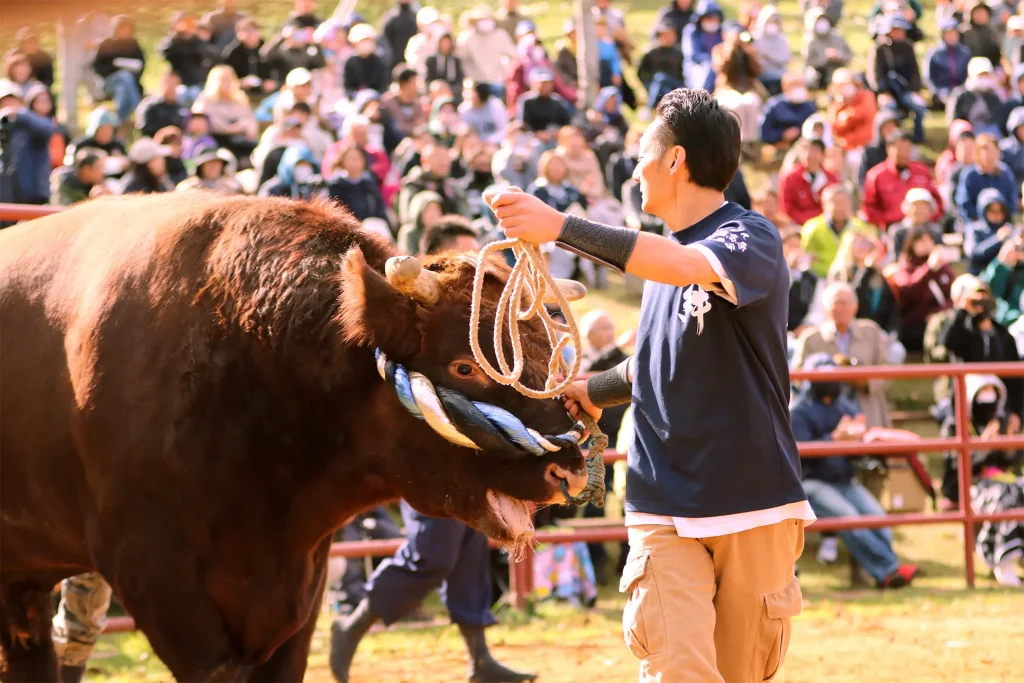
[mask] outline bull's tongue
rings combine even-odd
[[[533,531],[534,529],[528,507],[524,502],[510,497],[502,493],[491,490],[487,491],[487,501],[494,515],[505,524],[512,536],[517,537]]]

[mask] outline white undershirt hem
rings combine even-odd
[[[806,525],[817,519],[808,501],[805,500],[767,509],[705,518],[672,517],[638,512],[625,512],[625,526],[655,525],[674,526],[678,535],[684,538],[702,538],[728,535],[793,519],[804,521]]]

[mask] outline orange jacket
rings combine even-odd
[[[832,127],[834,136],[839,146],[846,150],[858,149],[870,143],[875,133],[874,128],[874,121],[877,110],[877,106],[874,94],[867,89],[863,89],[849,102],[836,98],[829,105],[827,109],[827,117]]]

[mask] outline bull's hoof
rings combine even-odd
[[[537,680],[538,675],[534,673],[519,672],[504,666],[488,656],[484,661],[476,662],[469,678],[471,683],[518,683]]]

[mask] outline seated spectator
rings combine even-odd
[[[41,47],[38,36],[33,30],[27,27],[21,27],[15,35],[16,51],[24,55],[29,61],[31,68],[31,77],[45,86],[51,91],[54,83],[54,65],[53,58]]]
[[[97,150],[83,149],[76,156],[72,165],[62,166],[54,170],[50,177],[50,204],[56,206],[69,206],[89,198],[93,188],[102,183],[104,179],[103,158],[103,153]]]
[[[631,179],[638,162],[639,148],[639,143],[643,130],[635,128],[626,133],[623,150],[612,154],[606,167],[605,178],[606,185],[616,200],[623,201],[623,188],[625,183]]]
[[[886,242],[888,246],[888,253],[895,255],[901,252],[906,237],[913,229],[922,228],[927,230],[937,244],[941,244],[943,233],[940,225],[933,220],[936,214],[937,205],[935,199],[926,188],[911,188],[907,193],[902,204],[903,218],[901,222],[889,226],[886,235]]]
[[[971,494],[973,507],[981,514],[993,514],[1024,507],[1024,480],[1019,475],[1022,451],[1018,449],[997,449],[991,450],[983,449],[972,453],[972,467],[974,478]],[[1024,553],[1024,523],[1016,519],[1003,522],[984,522],[980,525],[974,547],[1001,586],[1020,587],[1022,583],[1018,572]],[[992,375],[968,375],[966,379],[972,432],[984,440],[1012,434],[1006,409],[1007,389],[1000,379]]]
[[[314,43],[319,47],[325,62],[324,66],[314,72],[313,86],[318,95],[318,109],[314,112],[328,128],[337,130],[343,122],[346,104],[346,92],[343,85],[345,63],[354,52],[354,48],[349,44],[347,39],[348,29],[337,19],[332,17],[321,24],[313,33]]]
[[[767,100],[762,111],[760,126],[760,138],[762,142],[778,149],[788,149],[799,138],[804,121],[816,112],[816,104],[809,99],[808,91],[799,74],[788,73],[784,76],[782,82],[782,93]]]
[[[494,146],[490,144],[482,144],[471,152],[469,146],[464,147],[463,156],[466,166],[466,173],[460,180],[460,184],[466,197],[469,210],[467,217],[475,220],[483,217],[489,213],[483,199],[483,193],[496,183],[492,168]]]
[[[672,90],[683,86],[683,55],[679,47],[678,34],[671,24],[664,22],[655,26],[655,41],[651,49],[642,56],[637,68],[637,77],[647,90],[647,111],[643,118],[648,117],[663,96]]]
[[[569,104],[554,91],[554,77],[551,71],[541,68],[533,69],[530,76],[533,89],[523,94],[517,102],[515,119],[522,121],[528,130],[534,132],[541,141],[547,144],[554,143],[554,134],[552,128],[560,128],[570,123]]]
[[[425,79],[427,83],[437,80],[441,80],[449,84],[455,97],[456,105],[461,96],[464,74],[461,60],[455,53],[455,42],[452,34],[446,32],[439,36],[436,45],[436,50],[428,56],[425,62]]]
[[[834,359],[841,358],[858,367],[901,363],[906,355],[900,346],[894,347],[889,334],[873,321],[857,317],[858,298],[853,287],[845,282],[831,282],[823,292],[826,321],[819,325],[808,329],[798,338],[792,361],[793,367],[803,367],[806,360],[817,354],[823,353]],[[850,396],[855,399],[865,417],[867,427],[893,427],[886,393],[889,381],[882,379],[846,382]]]
[[[1004,103],[1000,118],[1000,126],[1002,135],[1012,135],[1013,131],[1009,128],[1008,123],[1009,115],[1015,108],[1024,106],[1024,75],[1024,65],[1020,65],[1013,73],[1013,77],[1010,81],[1009,93]]]
[[[353,100],[348,115],[359,114],[364,115],[370,122],[370,136],[372,144],[390,154],[394,152],[403,137],[396,129],[387,111],[381,106],[380,95],[375,91],[366,89],[360,92]],[[304,134],[311,138],[323,138],[316,146],[310,145],[315,154],[321,151],[331,144],[331,136],[321,129],[315,116],[311,116],[304,127]]]
[[[801,226],[796,224],[792,219],[781,210],[778,192],[769,185],[752,195],[752,208],[766,218],[779,230],[780,234],[786,234],[795,228],[798,233]]]
[[[712,49],[712,61],[716,75],[714,91],[716,100],[736,113],[740,122],[741,141],[744,153],[751,158],[756,158],[757,145],[762,104],[768,97],[768,93],[759,80],[762,70],[758,56],[748,35],[747,40],[741,40],[734,34],[730,34],[727,39]]]
[[[751,31],[753,42],[761,68],[760,80],[771,97],[780,93],[782,77],[787,71],[792,55],[787,38],[782,29],[782,16],[774,6],[770,5],[758,12],[756,27]]]
[[[1001,47],[1007,67],[1007,74],[1017,75],[1024,61],[1024,16],[1018,14],[1009,17],[1006,23],[1004,39]]]
[[[445,96],[435,99],[431,106],[428,129],[435,141],[449,149],[454,147],[459,132],[464,128],[459,121],[455,98]]]
[[[857,300],[857,317],[874,322],[883,330],[893,337],[899,326],[899,313],[894,293],[882,273],[881,268],[877,266],[884,254],[885,244],[873,239],[866,233],[848,230],[841,238],[838,250],[828,275],[828,281],[849,284],[855,292]]]
[[[955,120],[949,125],[947,146],[939,155],[935,164],[935,178],[946,205],[951,206],[952,200],[947,202],[945,187],[948,186],[953,169],[961,165],[957,160],[957,144],[961,137],[968,134],[971,139],[972,148],[970,164],[975,163],[973,148],[974,134],[970,123],[963,120]]]
[[[420,75],[425,75],[425,60],[432,51],[433,45],[436,41],[438,36],[449,29],[437,8],[429,5],[424,5],[417,11],[416,18],[417,32],[408,41],[403,55],[405,64],[417,70]],[[401,61],[398,55],[394,55],[395,61]]]
[[[51,171],[50,145],[52,136],[59,130],[57,124],[49,118],[39,115],[27,107],[21,96],[15,88],[0,86],[0,113],[10,124],[8,147],[5,151],[15,163],[10,179],[13,195],[10,199],[15,203],[34,204],[47,204],[50,197],[50,186],[49,179]],[[7,186],[8,178],[0,178],[0,182]]]
[[[605,186],[601,167],[594,152],[588,147],[584,138],[579,129],[573,126],[564,126],[558,134],[558,146],[554,152],[564,163],[567,173],[567,182],[585,195],[588,202],[594,202],[606,196],[607,192]]]
[[[258,195],[264,197],[286,197],[291,199],[308,201],[318,198],[324,198],[328,196],[325,182],[319,174],[317,164],[309,148],[301,144],[293,144],[284,151],[277,169],[277,174],[260,186]]]
[[[252,98],[258,98],[277,89],[279,85],[271,66],[264,57],[262,52],[264,42],[260,35],[260,28],[255,19],[247,17],[238,22],[237,27],[231,27],[233,38],[222,50],[221,63],[233,69],[244,91]]]
[[[240,184],[229,174],[229,166],[234,162],[234,158],[227,150],[217,149],[213,147],[205,147],[197,149],[192,160],[193,164],[188,178],[177,184],[176,189],[182,191],[201,189],[229,195],[240,194],[242,190]]]
[[[398,201],[398,220],[403,225],[413,222],[410,212],[410,203],[413,197],[426,190],[438,193],[442,198],[442,213],[468,215],[468,208],[465,197],[456,179],[450,176],[452,161],[446,148],[439,144],[433,143],[426,146],[421,153],[420,165],[412,169],[402,181]],[[417,248],[417,242],[412,242],[411,249]]]
[[[456,38],[456,53],[461,60],[466,77],[476,83],[486,84],[497,98],[501,98],[505,76],[516,55],[516,47],[510,34],[498,28],[492,9],[485,5],[480,5],[467,12],[468,27]]]
[[[594,21],[598,52],[599,84],[601,88],[614,87],[629,96],[622,96],[631,106],[635,106],[635,99],[631,88],[625,85],[622,77],[621,62],[618,46],[609,33],[608,21],[596,6],[594,12]]]
[[[989,133],[998,136],[1001,112],[1004,106],[1003,100],[992,64],[984,57],[973,57],[968,64],[968,77],[964,85],[955,89],[948,97],[946,111],[947,123],[951,124],[955,120],[966,120],[972,125],[972,129],[976,134]]]
[[[885,273],[899,303],[900,330],[897,336],[908,352],[922,351],[925,328],[930,316],[951,306],[950,287],[955,276],[945,259],[943,251],[935,249],[936,243],[926,228],[918,228],[907,235],[897,261],[886,269]]]
[[[684,81],[687,87],[713,90],[714,76],[711,61],[711,49],[723,41],[722,32],[723,11],[715,0],[706,0],[698,5],[690,24],[683,28],[681,40],[684,59]]]
[[[337,150],[349,143],[354,143],[360,147],[366,158],[367,168],[374,176],[386,202],[390,205],[398,189],[398,179],[391,180],[391,170],[392,166],[391,159],[384,149],[374,144],[370,139],[369,131],[372,124],[369,119],[362,115],[351,115],[346,118],[342,128],[341,140],[328,148]],[[327,161],[328,152],[325,156],[325,166]]]
[[[924,39],[924,33],[918,26],[918,21],[922,14],[923,10],[918,0],[884,0],[876,3],[872,17],[873,21],[869,21],[869,34],[873,40],[878,34],[873,32],[876,25],[882,23],[886,17],[900,17],[911,27],[907,29],[907,40],[913,44]]]
[[[834,71],[830,88],[832,99],[828,106],[826,116],[837,144],[846,154],[847,163],[850,167],[854,177],[860,178],[859,169],[863,161],[864,149],[872,141],[877,110],[877,106],[874,94],[862,85],[857,76],[845,67]]]
[[[535,182],[526,188],[527,192],[537,197],[556,210],[577,215],[585,215],[588,206],[587,197],[568,181],[568,170],[562,158],[553,151],[549,150],[541,154],[538,166],[538,176]],[[593,263],[587,261],[585,265],[577,255],[568,251],[555,248],[549,254],[550,263],[549,267],[554,277],[571,279],[586,272],[590,275],[594,273]]]
[[[841,396],[842,382],[811,381],[796,398],[791,408],[794,437],[799,441],[837,441],[862,442],[866,433],[865,418],[856,405]],[[821,458],[801,458],[804,490],[816,516],[823,518],[833,517],[884,516],[885,511],[871,493],[856,481],[851,459],[847,457],[834,456]],[[875,580],[878,589],[901,588],[910,584],[919,571],[915,565],[901,564],[893,551],[891,529],[882,528],[848,530],[838,532],[853,557]],[[836,366],[828,354],[816,354],[807,358],[803,366],[807,369],[822,369]]]
[[[860,185],[863,186],[868,171],[887,160],[886,141],[891,135],[901,130],[898,115],[890,111],[878,111],[873,124],[874,135],[868,145],[864,147],[864,153],[859,174]]]
[[[954,196],[958,215],[966,221],[978,220],[978,200],[982,191],[989,188],[995,188],[1005,198],[1011,214],[1018,210],[1020,203],[1019,187],[1014,175],[1007,165],[1000,161],[1000,152],[996,138],[988,134],[984,134],[976,136],[977,163],[962,170]]]
[[[200,38],[196,33],[196,18],[187,12],[175,12],[171,20],[171,32],[157,45],[157,51],[167,61],[171,69],[181,77],[181,88],[178,99],[184,106],[189,106],[199,96],[211,67],[219,58],[211,46]]]
[[[172,191],[174,186],[167,173],[166,159],[172,151],[168,146],[160,145],[151,138],[141,137],[132,144],[128,154],[130,165],[120,184],[120,194],[148,193],[159,193]]]
[[[957,311],[964,306],[965,298],[983,285],[977,276],[965,273],[956,277],[950,288],[952,307],[933,314],[928,318],[923,341],[923,358],[925,363],[942,364],[954,362],[943,343],[945,332]],[[941,376],[934,380],[932,390],[937,410],[932,416],[938,416],[938,422],[942,423],[944,414],[950,410],[953,393],[952,378]]]
[[[375,52],[377,35],[374,29],[368,24],[356,24],[349,32],[349,42],[353,45],[355,52],[346,59],[344,69],[343,86],[350,99],[359,91],[367,88],[382,94],[388,90],[390,83],[390,74],[384,60]]]
[[[152,137],[159,130],[167,126],[185,127],[185,122],[188,115],[188,109],[178,102],[178,90],[181,83],[180,77],[172,70],[167,70],[161,77],[159,92],[150,95],[143,99],[135,113],[135,125],[142,135]]]
[[[803,76],[805,85],[812,89],[824,89],[830,85],[832,76],[837,69],[847,66],[852,58],[852,52],[844,37],[834,26],[823,10],[817,8],[809,11],[805,16],[802,53],[806,66]]]
[[[191,159],[194,151],[202,147],[216,147],[216,142],[210,132],[210,121],[208,116],[204,114],[191,112],[187,115],[182,137],[182,159]]]
[[[1010,220],[1010,214],[1007,201],[996,188],[988,188],[979,192],[977,204],[977,219],[966,223],[964,230],[964,252],[968,260],[968,271],[975,275],[980,274],[998,254],[1003,244],[1015,230]]]
[[[237,0],[219,0],[220,8],[209,12],[201,18],[200,23],[210,25],[212,34],[210,42],[220,51],[223,51],[236,37],[236,31],[240,24],[248,18],[247,14],[237,10]],[[238,74],[241,80],[242,75]]]
[[[99,149],[107,155],[104,164],[105,171],[108,176],[120,176],[127,168],[128,163],[126,148],[116,136],[118,123],[117,116],[106,107],[102,106],[93,110],[88,118],[84,135],[71,141],[67,148],[65,162],[72,162],[78,150],[89,148]]]
[[[824,320],[824,302],[823,298],[824,282],[811,271],[811,259],[800,245],[800,229],[794,229],[782,235],[783,256],[789,268],[790,275],[789,314],[787,328],[793,342],[805,329],[821,324]]]
[[[363,151],[356,143],[348,143],[338,154],[332,166],[328,166],[326,156],[324,170],[329,196],[349,209],[353,216],[360,221],[373,217],[387,221],[386,205],[373,175],[367,168],[367,160]]]
[[[169,151],[165,158],[166,173],[171,184],[175,186],[186,179],[189,173],[182,158],[183,146],[182,130],[174,126],[169,126],[160,130],[154,135],[153,140],[158,145],[167,147]]]
[[[525,189],[537,178],[537,160],[541,151],[539,142],[521,121],[515,120],[510,123],[504,140],[492,159],[492,170],[497,181]]]
[[[670,0],[659,11],[655,19],[655,24],[651,34],[652,41],[655,38],[660,25],[669,25],[680,36],[687,25],[691,23],[696,15],[694,10],[697,3],[692,0]]]
[[[316,15],[316,0],[294,0],[293,5],[293,9],[289,14],[281,33],[284,34],[284,28],[291,26],[308,29],[316,29],[323,21],[320,17]]]
[[[521,38],[517,46],[517,55],[505,80],[506,101],[511,117],[516,114],[519,102],[530,89],[536,89],[541,79],[552,82],[551,91],[558,94],[566,103],[575,104],[577,97],[576,89],[562,80],[557,74],[547,52],[534,33],[528,33]]]
[[[62,165],[70,137],[66,128],[57,121],[52,98],[49,90],[41,83],[37,83],[28,92],[25,98],[26,105],[30,111],[50,121],[54,127],[48,146],[50,161],[50,171]]]
[[[257,189],[267,182],[278,173],[278,167],[286,150],[295,145],[308,146],[303,134],[303,121],[297,116],[288,116],[279,124],[275,124],[266,130],[260,144],[253,152],[252,159],[255,168],[259,174],[256,187]],[[298,103],[294,108],[309,107],[304,103]],[[210,137],[210,143],[215,146],[215,141]]]
[[[970,49],[961,43],[961,35],[958,22],[951,17],[942,21],[939,25],[941,33],[941,42],[927,53],[925,60],[925,82],[932,97],[932,107],[946,109],[951,93],[963,86],[968,77],[968,64],[972,57]]]
[[[903,217],[902,205],[908,191],[912,188],[925,188],[935,199],[937,209],[933,217],[936,221],[941,215],[941,199],[929,169],[923,162],[912,161],[913,147],[908,135],[901,131],[892,134],[887,141],[887,160],[869,171],[865,180],[862,207],[862,214],[867,221],[884,231],[889,225],[901,221]]]
[[[996,300],[996,306],[993,317],[996,322],[1005,326],[1010,326],[1021,317],[1022,312],[1020,303],[1024,295],[1024,238],[1018,229],[1016,234],[1007,239],[1002,245],[997,256],[981,274],[981,280],[989,286]]]
[[[112,36],[102,41],[97,48],[93,64],[93,69],[99,77],[103,79],[103,90],[106,95],[113,99],[120,123],[126,122],[141,102],[142,93],[141,78],[145,65],[145,55],[135,37],[135,25],[129,17],[122,15],[112,19]]]
[[[280,82],[285,79],[286,75],[297,69],[305,69],[311,72],[324,67],[326,63],[322,50],[312,41],[316,26],[305,26],[293,20],[289,20],[278,35],[274,37],[261,48],[261,54],[275,81]],[[361,36],[365,35],[365,24],[355,24],[352,28],[357,28]],[[386,69],[382,78],[387,79],[386,65],[382,65]],[[374,76],[380,76],[379,72],[374,71]],[[349,41],[355,46],[350,34]],[[348,92],[348,87],[344,84]]]
[[[593,135],[586,135],[588,142],[595,142],[600,139],[614,139],[616,146],[621,145],[622,140],[629,130],[629,124],[621,112],[622,99],[620,89],[615,86],[606,86],[600,90],[592,108],[586,112],[586,120],[597,134]]]
[[[973,56],[987,58],[992,65],[1003,63],[999,38],[991,23],[991,8],[981,0],[977,0],[968,9],[969,26],[963,32],[963,43],[970,49]]]
[[[822,167],[824,144],[820,139],[804,139],[798,144],[796,160],[791,167],[780,172],[778,184],[781,210],[799,224],[803,224],[822,213],[821,197],[823,189],[837,182],[836,177]]]
[[[413,69],[403,64],[399,64],[392,70],[392,82],[388,91],[382,95],[380,102],[381,106],[388,114],[396,130],[404,137],[411,135],[417,126],[426,124],[427,120],[423,99],[419,92],[418,73]],[[499,101],[498,106],[501,110],[504,117],[504,111]]]
[[[441,220],[444,214],[443,207],[443,197],[437,193],[429,190],[424,190],[415,194],[409,202],[408,221],[402,224],[397,235],[397,246],[402,253],[415,256],[421,245],[421,238],[430,228]]]
[[[852,197],[849,189],[841,184],[831,184],[821,191],[822,214],[806,221],[801,232],[801,246],[812,259],[811,270],[820,278],[826,277],[834,261],[842,237],[849,231],[861,232],[873,239],[877,237],[878,232],[876,228],[867,225],[854,215]]]
[[[914,117],[913,141],[919,145],[924,139],[924,119],[927,108],[925,102],[918,93],[922,86],[921,76],[912,44],[907,39],[907,32],[912,26],[899,16],[881,17],[882,24],[875,49],[870,52],[867,73],[868,83],[878,96],[879,107],[891,108],[903,114],[913,113]]]
[[[1001,161],[1007,165],[1013,173],[1017,184],[1024,182],[1024,106],[1014,109],[1007,121],[1008,135],[998,143],[1001,154]]]
[[[28,56],[17,50],[8,53],[4,59],[4,77],[0,79],[0,88],[7,92],[14,92],[24,101],[30,89],[40,82],[34,78],[31,63]]]
[[[248,157],[257,144],[259,136],[259,128],[248,98],[241,88],[238,80],[231,68],[225,65],[220,65],[211,69],[204,89],[195,102],[192,108],[194,112],[205,114],[209,119],[211,132],[219,146],[226,148],[238,157]]]

